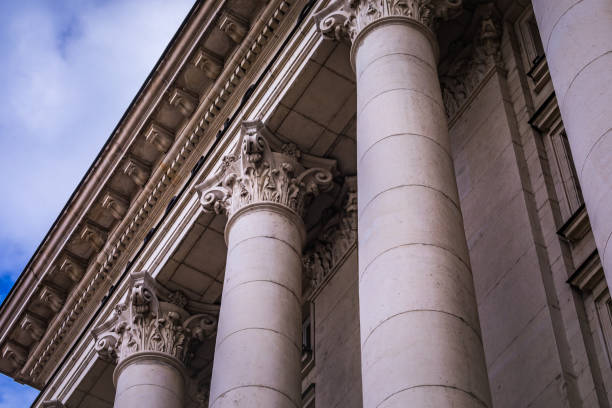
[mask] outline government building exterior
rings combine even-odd
[[[103,408],[259,407],[268,408],[612,407],[612,303],[608,286],[612,281],[612,6],[611,0],[211,0],[195,4],[0,309],[0,372],[42,390],[32,407]]]

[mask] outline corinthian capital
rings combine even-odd
[[[461,12],[462,0],[331,0],[327,6],[314,15],[317,26],[323,36],[333,39],[342,39],[347,38],[353,41],[360,32],[367,26],[376,21],[386,17],[404,17],[419,23],[433,31],[435,24],[438,20],[444,20],[452,18]]]
[[[171,356],[184,363],[189,356],[190,348],[194,343],[214,336],[217,324],[218,306],[195,304],[198,313],[192,315],[184,309],[187,303],[186,297],[178,292],[171,292],[154,280],[147,271],[132,272],[130,276],[130,285],[126,300],[116,307],[110,319],[93,330],[92,334],[95,340],[95,349],[102,358],[117,363],[136,352],[160,352]]]
[[[242,125],[241,138],[233,153],[224,157],[221,167],[216,175],[196,187],[204,210],[209,212],[224,213],[230,216],[241,208],[253,203],[274,203],[288,207],[300,216],[311,198],[332,187],[332,174],[330,170],[336,163],[331,160],[316,158],[302,153],[292,144],[286,144],[280,147],[279,151],[273,151],[270,146],[270,141],[274,138],[261,121],[245,121]]]

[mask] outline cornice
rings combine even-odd
[[[233,103],[240,100],[235,90],[246,88],[249,84],[243,84],[243,80],[256,60],[273,36],[274,31],[283,19],[293,2],[292,0],[279,0],[267,3],[260,20],[254,25],[226,63],[223,71],[187,125],[175,139],[165,157],[153,171],[147,183],[138,197],[134,199],[124,218],[109,234],[102,249],[96,256],[95,261],[91,262],[85,276],[77,287],[72,290],[61,310],[51,323],[44,336],[35,348],[30,351],[27,362],[19,374],[13,374],[22,381],[39,386],[44,384],[52,368],[48,364],[50,360],[56,361],[59,357],[57,351],[60,345],[69,343],[72,339],[69,335],[76,332],[83,318],[83,311],[95,305],[118,273],[117,267],[135,245],[134,239],[147,233],[145,229],[151,222],[150,217],[163,211],[158,203],[162,197],[169,194],[169,187],[175,185],[177,173],[185,171],[182,166],[198,160],[191,155],[199,144],[205,141],[211,141],[216,133],[216,125],[220,126],[223,122],[221,112],[229,102]],[[201,23],[193,20],[189,29],[201,28]],[[167,69],[176,71],[175,66]],[[109,170],[101,169],[96,171],[104,172]],[[115,161],[120,164],[122,157]],[[122,153],[127,154],[127,148]]]
[[[300,69],[322,40],[315,30],[314,23],[311,18],[305,18],[295,34],[287,44],[281,47],[281,43],[286,32],[291,30],[306,1],[297,1],[286,14],[281,25],[275,32],[276,43],[262,49],[257,62],[252,69],[253,74],[261,75],[261,67],[266,65],[278,51],[278,56],[254,91],[252,96],[241,109],[239,117],[260,118],[265,122],[292,83],[297,77]],[[132,270],[150,270],[154,275],[160,271],[166,260],[174,250],[201,212],[198,196],[192,193],[179,195],[175,204],[159,224],[155,224],[158,230],[137,255],[133,257],[138,248],[135,244],[140,245],[139,236],[135,237],[132,244],[124,250],[124,254],[129,253]],[[88,370],[88,368],[97,357],[91,337],[86,335],[79,338],[68,356],[61,356],[62,364],[41,393],[38,401],[52,399],[65,399]],[[213,173],[220,163],[223,155],[230,151],[237,140],[241,125],[240,120],[234,120],[227,128],[224,137],[211,147],[202,143],[197,149],[201,153],[206,152],[207,158],[184,188],[191,191],[192,187],[202,182]],[[127,280],[124,279],[118,283],[97,317],[89,317],[92,327],[110,317],[115,304],[119,303],[127,292]],[[166,205],[180,187],[167,190],[149,219],[157,219],[164,214]],[[193,154],[177,175],[176,179],[186,180],[199,156]],[[241,94],[250,82],[246,82],[236,90],[236,96]],[[115,262],[117,268],[122,268],[128,258],[120,259]],[[213,124],[211,128],[223,123],[225,117],[218,115],[219,122]],[[144,225],[140,234],[146,234],[148,225]],[[237,104],[229,101],[233,110]]]

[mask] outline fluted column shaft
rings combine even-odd
[[[591,225],[608,284],[612,286],[612,99],[612,11],[612,0],[532,0],[554,87],[571,149]]]
[[[214,408],[231,407],[282,407],[293,408],[301,406],[300,358],[301,352],[301,253],[304,236],[304,227],[301,218],[284,206],[270,203],[257,203],[243,208],[232,217],[226,228],[228,253],[211,388],[210,406]]]
[[[355,38],[352,50],[357,82],[357,135],[359,215],[359,279],[362,371],[364,407],[491,407],[490,394],[470,265],[452,160],[446,119],[436,67],[435,42],[432,32],[420,23],[401,15],[381,18],[362,29]]]
[[[114,373],[114,381],[116,385],[114,408],[132,408],[136,407],[159,408],[182,408],[184,395],[184,367],[182,362],[166,354],[151,352],[140,352],[132,355],[120,362]]]

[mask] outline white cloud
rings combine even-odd
[[[0,83],[2,92],[0,114],[0,288],[0,300],[8,290],[5,282],[15,280],[104,143],[192,5],[193,0],[117,0],[111,1],[85,0],[41,1],[0,2]],[[0,375],[0,408],[28,407],[37,395],[37,391]]]
[[[0,214],[0,273],[13,269],[11,273],[15,278],[26,260],[10,258],[16,253],[31,255],[106,140],[192,5],[193,0],[126,0],[104,1],[89,0],[57,2],[15,2],[8,6],[0,6],[0,51],[3,55],[0,71],[3,92],[0,113],[0,189],[3,195]]]
[[[7,377],[0,377],[0,408],[24,408],[29,406],[33,402],[39,391],[17,383]]]

